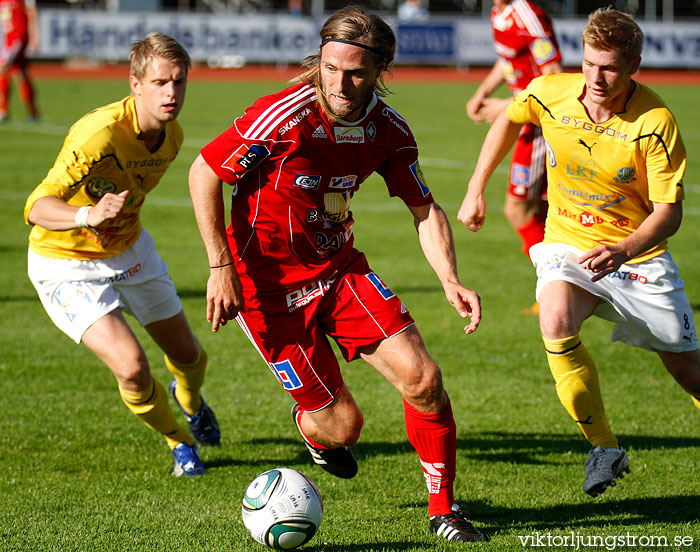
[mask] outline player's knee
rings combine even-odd
[[[573,325],[566,305],[553,303],[552,305],[547,304],[546,309],[541,303],[539,306],[539,318],[541,333],[545,338],[554,339],[558,339],[575,335],[578,331]]]
[[[345,432],[341,440],[343,446],[352,446],[356,444],[360,437],[361,432],[364,422],[362,414],[360,413],[359,417],[355,420],[353,424],[347,427]]]
[[[362,413],[359,409],[352,412],[351,416],[346,416],[341,420],[334,423],[332,428],[329,432],[328,438],[334,447],[347,446],[353,446],[359,439],[364,421]]]
[[[113,370],[118,381],[121,387],[133,389],[145,389],[150,382],[151,378],[149,365],[145,355],[138,355],[137,357],[129,359],[122,359],[121,364]]]
[[[519,228],[525,225],[532,216],[527,203],[515,201],[506,201],[503,212],[506,218],[514,228]]]
[[[166,353],[170,359],[172,361],[179,365],[189,365],[197,362],[200,356],[200,347],[195,339],[188,342],[183,342],[171,351]]]
[[[424,365],[419,369],[414,371],[407,377],[403,381],[404,398],[413,404],[428,407],[439,402],[442,396],[443,391],[441,371],[435,363],[431,362]]]
[[[700,367],[693,365],[685,367],[681,370],[677,371],[673,374],[676,380],[688,393],[696,397],[700,397]]]

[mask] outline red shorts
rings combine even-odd
[[[19,36],[7,36],[4,37],[0,51],[0,66],[8,65],[11,67],[22,67],[27,65],[28,61],[26,54],[26,49],[28,45],[27,38]]]
[[[334,338],[347,362],[359,357],[359,348],[376,343],[399,333],[414,323],[407,309],[395,295],[370,268],[363,253],[355,250],[343,267],[327,279],[309,283],[300,289],[282,290],[278,293],[245,293],[246,312],[238,314],[237,321],[283,386],[304,410],[317,411],[328,405],[342,388],[343,381],[339,365],[328,338]]]
[[[511,161],[508,195],[519,201],[530,201],[536,199],[547,200],[546,172],[545,164],[546,160],[546,153],[545,142],[540,128],[528,122],[523,126],[514,148]]]

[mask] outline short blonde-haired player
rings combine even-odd
[[[193,436],[176,421],[163,386],[152,377],[145,353],[123,316],[124,310],[135,316],[165,353],[165,364],[175,377],[169,391],[185,416],[194,435],[201,444],[216,445],[221,438],[215,416],[199,394],[208,358],[191,330],[164,261],[157,254],[152,238],[141,225],[139,215],[146,196],[159,182],[182,145],[183,131],[175,120],[183,105],[191,58],[176,40],[155,32],[134,44],[131,50],[130,96],[90,112],[72,126],[52,169],[27,200],[24,212],[25,221],[33,226],[29,237],[28,274],[54,324],[75,341],[86,345],[115,375],[124,404],[149,427],[163,434],[174,456],[173,475],[197,476],[205,473]]]
[[[593,447],[584,466],[586,477],[582,489],[593,497],[599,494],[629,470],[629,460],[611,430],[606,417],[595,364],[578,336],[583,321],[593,314],[615,321],[611,339],[656,352],[671,374],[700,407],[700,358],[692,311],[677,267],[667,249],[667,239],[678,230],[682,216],[683,180],[687,156],[674,117],[657,95],[631,78],[640,66],[643,34],[629,15],[607,7],[591,14],[583,33],[583,74],[547,75],[534,80],[495,122],[487,136],[458,217],[473,232],[482,228],[486,211],[483,193],[489,178],[514,141],[522,124],[531,122],[541,127],[548,148],[549,209],[544,242],[531,248],[530,253],[538,275],[537,294],[541,332],[559,398]]]

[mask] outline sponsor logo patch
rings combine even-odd
[[[289,312],[292,312],[299,308],[308,304],[316,298],[324,295],[335,282],[335,275],[325,281],[321,280],[308,284],[299,289],[293,291],[286,295],[286,301]]]
[[[305,108],[304,110],[288,121],[282,126],[280,127],[279,132],[279,136],[283,135],[287,132],[292,128],[298,124],[306,117],[312,112],[309,108]]]
[[[373,142],[376,136],[376,128],[373,122],[370,122],[368,125],[366,130],[367,136]]]
[[[566,194],[568,198],[583,207],[591,207],[597,209],[605,209],[622,202],[626,200],[626,196],[616,193],[604,194],[606,193],[593,194],[585,190],[574,188],[568,188],[560,183],[559,188],[562,193]]]
[[[530,182],[530,167],[522,164],[513,163],[511,173],[511,181],[514,185],[524,187],[529,187],[531,183]]]
[[[345,189],[354,187],[356,183],[357,179],[357,175],[348,175],[344,176],[332,177],[331,178],[328,188],[331,189]]]
[[[557,167],[557,163],[556,156],[553,149],[548,142],[545,141],[545,147],[547,156],[547,160],[550,166],[554,168]]]
[[[554,58],[556,52],[551,41],[547,38],[538,38],[531,44],[530,49],[538,65],[542,65]]]
[[[237,148],[229,158],[224,161],[221,167],[231,171],[236,174],[253,170],[266,158],[270,155],[270,150],[265,146],[261,144],[254,144],[250,146],[242,145]]]
[[[633,281],[639,282],[641,284],[648,284],[648,279],[646,276],[636,273],[628,271],[620,271],[618,270],[607,275],[606,278]]]
[[[614,139],[618,139],[622,141],[627,141],[628,135],[624,134],[612,127],[607,127],[601,124],[596,124],[566,115],[563,115],[561,119],[562,124],[593,133],[608,136]]]
[[[636,174],[634,168],[628,167],[624,167],[619,169],[616,177],[612,179],[619,184],[628,184],[636,181]]]
[[[354,143],[359,144],[365,142],[365,135],[363,127],[336,127],[334,129],[335,143]]]
[[[102,283],[107,284],[117,283],[118,282],[129,279],[137,274],[141,271],[142,267],[141,263],[139,263],[119,273],[107,278],[102,279]]]
[[[324,129],[322,125],[320,125],[313,131],[312,136],[312,138],[324,139],[328,138],[328,136]]]
[[[115,183],[104,178],[96,177],[89,180],[86,185],[87,192],[92,196],[99,199],[108,193],[116,193],[117,187]]]
[[[364,275],[372,284],[377,290],[384,299],[384,300],[388,300],[396,296],[391,289],[385,284],[377,274],[373,272],[370,272]]]
[[[421,465],[422,465],[429,494],[435,494],[439,493],[442,485],[443,471],[447,467],[442,463],[429,463],[421,460]]]
[[[305,189],[314,190],[318,190],[321,180],[321,176],[317,175],[313,175],[297,174],[293,185]]]
[[[417,161],[409,166],[413,175],[420,188],[422,195],[425,197],[430,194],[430,190],[428,187],[418,161]]]
[[[579,220],[580,218],[580,224],[585,227],[591,227],[597,224],[601,224],[604,222],[604,218],[585,211],[580,214]]]
[[[64,311],[64,313],[70,322],[73,322],[76,317],[82,312],[84,306],[93,303],[94,301],[92,292],[81,281],[68,281],[61,284],[54,295],[52,301],[58,304]]]
[[[302,387],[303,385],[290,360],[285,360],[275,363],[270,363],[271,368],[285,389],[292,390]]]
[[[592,159],[584,163],[581,158],[577,156],[573,156],[567,165],[567,174],[574,180],[579,180],[592,181],[598,173],[596,170],[596,162]]]
[[[324,205],[325,209],[324,214],[324,220],[339,222],[346,220],[349,216],[350,192],[331,192],[324,194]]]
[[[388,118],[390,122],[404,134],[407,136],[410,134],[408,132],[400,122],[405,122],[394,112],[387,108],[383,108],[382,114]]]

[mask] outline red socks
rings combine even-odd
[[[428,508],[430,517],[450,513],[454,502],[453,489],[456,467],[456,427],[449,399],[441,412],[427,414],[420,412],[404,401],[406,431],[409,441],[418,454],[428,486],[429,498]]]
[[[32,117],[38,117],[38,112],[34,90],[30,82],[22,80],[19,86],[19,94],[21,99],[27,107]],[[10,87],[10,77],[9,72],[0,77],[0,113],[7,114],[8,112],[8,99]]]
[[[326,450],[330,450],[329,447],[320,444],[310,439],[303,431],[301,427],[301,417],[304,411],[300,406],[296,405],[294,409],[294,420],[298,429],[304,440],[314,447],[319,449]]]
[[[523,244],[523,251],[529,260],[529,249],[534,245],[543,241],[544,237],[545,220],[538,215],[534,215],[525,225],[515,229],[520,236]]]
[[[9,84],[9,78],[8,74],[3,75],[5,76],[0,77],[0,113],[8,113],[8,106]]]
[[[21,81],[19,88],[20,97],[27,107],[32,117],[36,117],[38,115],[38,111],[36,105],[34,91],[32,85],[27,81]]]

